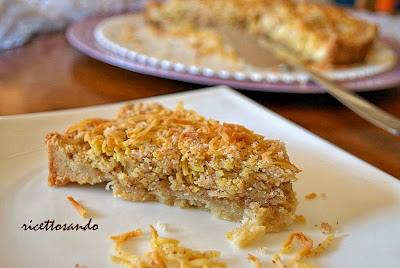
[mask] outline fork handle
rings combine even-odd
[[[315,82],[322,86],[324,90],[350,109],[368,121],[385,130],[395,135],[400,135],[400,119],[388,113],[362,98],[358,95],[337,84],[337,83],[323,76],[306,65],[305,65],[296,57],[295,53],[278,43],[273,43],[272,46],[269,39],[260,39],[259,41],[276,55],[280,55],[283,59],[283,63],[308,73]]]
[[[354,93],[349,91],[336,83],[322,76],[307,68],[306,70],[314,81],[323,86],[324,90],[350,109],[368,121],[385,130],[395,135],[400,135],[400,119],[388,113],[362,98],[358,95]]]

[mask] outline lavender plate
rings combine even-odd
[[[324,93],[320,86],[311,81],[306,83],[300,83],[294,82],[290,83],[279,81],[275,82],[261,81],[255,81],[248,79],[240,80],[231,78],[223,79],[216,75],[192,74],[185,72],[180,72],[173,69],[166,69],[159,66],[152,66],[144,63],[138,59],[130,59],[117,54],[105,48],[96,42],[93,32],[96,26],[101,22],[116,14],[104,14],[91,17],[84,20],[70,25],[67,30],[67,38],[71,44],[75,48],[93,58],[121,68],[144,74],[181,81],[206,85],[227,85],[238,89],[271,92],[294,93]],[[371,91],[394,87],[400,85],[400,61],[397,61],[395,67],[390,71],[377,75],[360,79],[342,82],[342,85],[352,91]],[[400,59],[400,44],[393,39],[387,38],[382,38],[382,41],[394,51],[398,59]]]

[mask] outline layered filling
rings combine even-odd
[[[291,222],[297,203],[292,187],[292,181],[296,180],[295,175],[299,170],[290,162],[282,142],[275,140],[267,140],[240,125],[221,123],[212,119],[208,120],[193,111],[184,110],[181,104],[174,110],[164,108],[157,104],[139,104],[126,105],[118,114],[115,119],[108,120],[96,119],[87,119],[70,128],[62,135],[53,133],[48,135],[48,144],[54,143],[54,164],[58,173],[57,177],[49,178],[50,185],[62,185],[71,181],[87,183],[109,182],[113,189],[114,195],[133,201],[157,200],[166,204],[182,207],[193,206],[205,208],[220,218],[235,221],[252,220],[252,224],[263,226],[263,231],[277,231],[287,228]]]

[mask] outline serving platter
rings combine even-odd
[[[121,48],[108,40],[97,27],[113,17],[121,17],[121,14],[108,14],[106,15],[98,15],[73,24],[67,30],[67,38],[73,46],[82,52],[94,58],[113,65],[136,72],[170,79],[207,85],[217,85],[224,84],[239,89],[273,92],[300,93],[324,93],[321,87],[308,79],[307,75],[302,73],[295,75],[284,73],[280,74],[253,72],[248,73],[239,71],[237,72],[229,72],[212,65],[206,66],[202,66],[183,64],[177,60],[177,61],[158,58],[148,55],[142,53],[130,52],[125,47]],[[367,91],[383,89],[393,87],[400,84],[400,63],[398,59],[392,69],[383,73],[371,76],[341,82],[348,89],[354,91]],[[392,50],[394,57],[400,58],[400,44],[395,39],[383,37],[381,41],[384,45]],[[364,68],[362,72],[376,72],[376,66],[369,68]],[[338,72],[337,76],[349,76],[349,72]],[[350,75],[360,75],[359,71],[354,72],[350,72]],[[129,16],[138,12],[134,12],[124,16]]]
[[[198,90],[149,98],[135,101],[158,102],[173,109],[181,99],[187,109],[192,109],[207,117],[226,122],[241,124],[270,139],[279,139],[285,142],[291,160],[302,170],[294,186],[299,202],[297,214],[305,216],[307,223],[295,223],[290,230],[266,235],[247,248],[241,249],[234,248],[224,235],[240,224],[218,219],[205,211],[194,209],[180,209],[153,202],[137,203],[114,198],[103,186],[86,186],[72,185],[64,187],[48,187],[47,182],[47,157],[44,146],[44,135],[50,131],[62,131],[75,122],[88,117],[111,117],[123,103],[119,103],[68,110],[32,114],[0,117],[0,175],[0,236],[0,262],[3,267],[91,267],[119,267],[109,260],[114,253],[114,243],[107,237],[142,227],[144,233],[143,238],[130,240],[125,247],[128,251],[140,254],[149,249],[149,224],[156,226],[157,220],[166,225],[166,231],[160,231],[160,236],[175,238],[181,241],[183,246],[198,250],[218,250],[229,267],[250,267],[254,265],[247,260],[247,254],[251,253],[261,260],[263,267],[272,267],[271,259],[291,233],[300,231],[311,237],[316,244],[326,238],[320,226],[323,221],[329,223],[335,231],[334,243],[324,253],[317,257],[304,259],[304,262],[324,267],[398,267],[398,249],[400,245],[400,230],[398,226],[400,219],[400,181],[307,131],[233,90],[224,86]],[[89,224],[93,228],[83,231],[31,230],[27,227],[53,220],[59,224],[69,223],[85,225]],[[88,210],[88,218],[81,218],[66,199],[71,195]],[[304,196],[313,192],[317,194],[316,198],[308,200]],[[292,254],[282,256],[283,260],[289,265]]]

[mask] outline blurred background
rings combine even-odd
[[[114,11],[132,9],[143,5],[148,1],[144,0],[43,0],[0,0],[0,49],[5,49],[22,45],[30,39],[32,34],[59,30],[64,28],[69,23],[73,21],[79,20],[89,15],[101,12]],[[397,0],[335,0],[334,2],[339,5],[360,10],[367,10],[373,12],[378,12],[392,14],[400,9],[400,2]],[[332,3],[332,1],[326,0],[313,0],[319,2]]]

